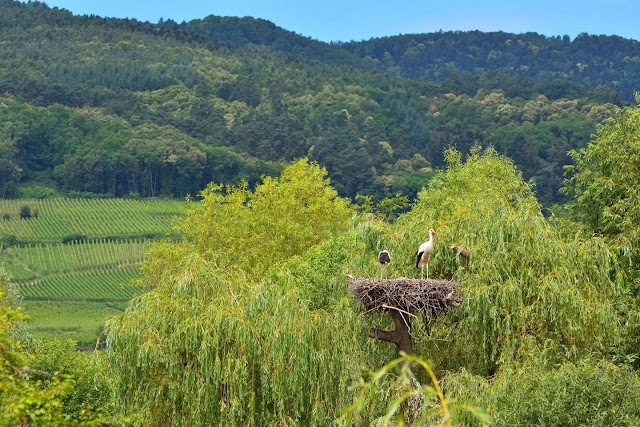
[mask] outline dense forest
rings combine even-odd
[[[454,146],[465,154],[474,146],[492,147],[514,160],[545,205],[569,200],[560,191],[568,150],[584,147],[597,126],[632,99],[640,55],[640,43],[615,37],[582,35],[574,40],[530,34],[484,33],[475,32],[408,35],[359,42],[327,44],[305,38],[260,19],[211,17],[180,23],[165,19],[158,23],[75,15],[61,9],[47,7],[44,3],[1,0],[0,15],[0,195],[4,197],[45,197],[49,195],[139,197],[196,195],[209,181],[238,184],[243,178],[252,186],[264,175],[278,174],[286,163],[304,156],[326,167],[338,194],[352,198],[359,194],[378,200],[399,194],[412,199],[444,163],[443,149]]]

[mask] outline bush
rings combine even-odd
[[[3,249],[8,247],[15,246],[18,242],[18,240],[16,236],[12,234],[0,234],[0,245]]]
[[[27,205],[22,205],[21,204],[19,213],[21,219],[27,219],[31,218],[32,214],[31,213],[31,207]]]
[[[529,426],[533,425],[556,426],[640,426],[640,376],[629,367],[586,358],[575,363],[566,362],[557,366],[541,366],[535,363],[503,370],[490,381],[478,376],[472,375],[464,371],[448,376],[447,381],[449,398],[478,405],[484,408],[488,408],[496,427],[505,426]],[[477,425],[473,418],[464,413],[463,425]]]
[[[100,374],[101,369],[99,355],[87,355],[76,353],[73,344],[49,343],[35,343],[31,352],[22,351],[22,347],[15,339],[15,329],[26,317],[17,309],[13,308],[14,301],[7,294],[11,287],[6,275],[0,270],[0,425],[5,426],[29,425],[38,426],[83,426],[114,425],[118,420],[111,419],[112,408],[111,391],[104,375]]]
[[[73,242],[82,242],[87,240],[89,238],[85,235],[81,234],[72,234],[64,237],[62,241],[65,245],[66,244]]]

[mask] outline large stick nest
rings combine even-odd
[[[420,313],[426,316],[437,316],[450,306],[459,306],[462,302],[458,284],[452,281],[446,280],[397,278],[393,279],[378,279],[364,278],[347,275],[347,279],[350,284],[348,290],[363,306],[366,313],[377,311],[394,309],[416,314]]]

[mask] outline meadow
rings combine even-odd
[[[137,289],[132,282],[137,276],[149,244],[159,239],[169,237],[173,218],[181,214],[185,202],[176,200],[84,199],[61,199],[38,200],[0,200],[0,264],[17,285],[25,312],[31,319],[27,328],[37,338],[57,338],[72,339],[83,349],[93,347],[107,318],[122,311]]]

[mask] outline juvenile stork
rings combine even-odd
[[[380,264],[380,275],[382,279],[382,270],[383,266],[389,263],[390,263],[391,259],[389,252],[386,250],[384,250],[380,252],[378,256],[378,260]]]
[[[427,270],[427,280],[429,277],[429,261],[434,249],[433,237],[437,233],[432,229],[428,229],[429,236],[429,240],[425,242],[420,245],[417,251],[416,268],[421,268],[421,279],[424,279],[424,267],[426,264]]]
[[[470,250],[461,246],[457,244],[454,244],[449,248],[453,251],[458,255],[465,259],[468,263],[469,260],[470,262],[471,254]]]

